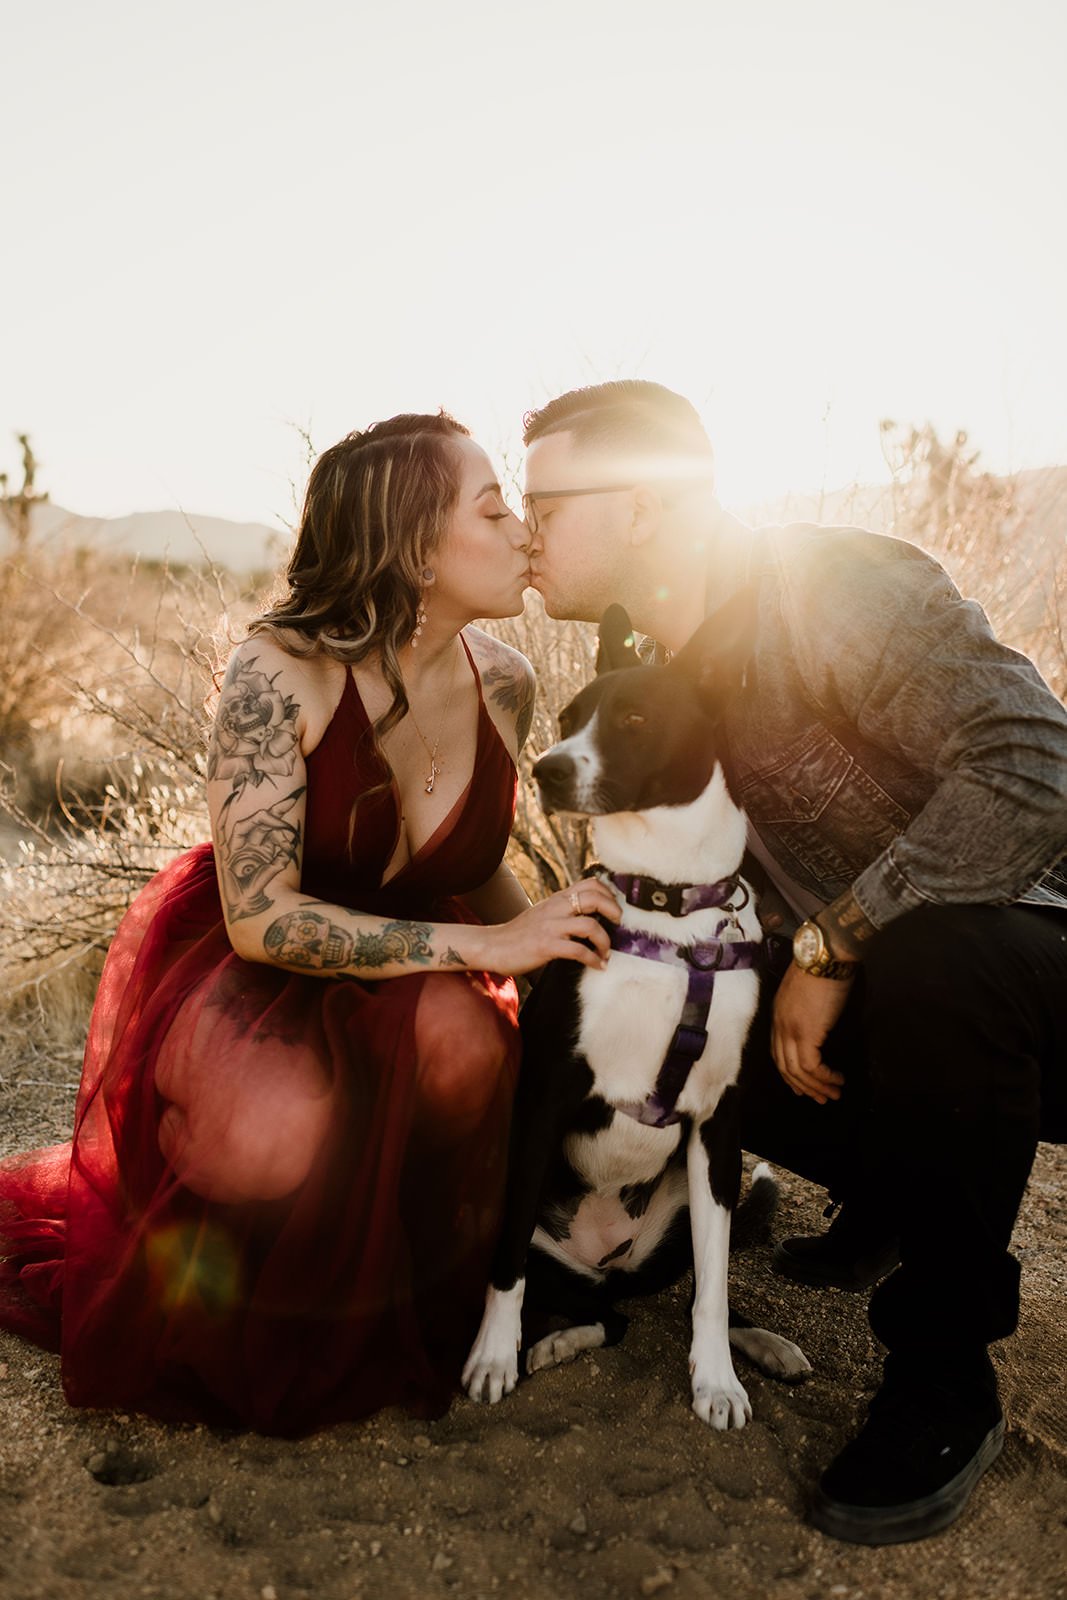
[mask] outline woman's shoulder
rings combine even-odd
[[[228,660],[222,684],[222,696],[237,694],[245,700],[248,696],[284,705],[287,716],[298,732],[305,754],[318,743],[343,691],[345,672],[344,664],[321,654],[299,655],[286,648],[283,634],[272,632],[253,632],[236,646]]]
[[[311,687],[324,686],[344,675],[344,664],[319,652],[305,653],[290,647],[285,629],[252,632],[236,645],[227,661],[226,679],[252,671],[284,675],[287,680]],[[294,648],[298,642],[293,635],[292,641]]]
[[[521,750],[527,738],[533,714],[536,691],[536,678],[530,662],[520,650],[480,628],[468,625],[464,634],[480,676],[484,696],[498,720],[507,720],[514,729],[517,748]]]

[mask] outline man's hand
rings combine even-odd
[[[780,985],[775,1000],[771,1039],[772,1055],[783,1078],[795,1093],[808,1095],[820,1104],[839,1099],[843,1077],[827,1068],[822,1059],[821,1047],[843,1009],[850,989],[849,981],[812,976],[791,963]]]

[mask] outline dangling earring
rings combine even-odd
[[[427,611],[425,595],[425,590],[431,586],[435,580],[435,574],[433,568],[428,566],[423,569],[421,576],[423,585],[417,605],[416,616],[416,625],[410,643],[412,649],[416,648],[420,637],[427,620]]]

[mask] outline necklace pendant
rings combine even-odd
[[[439,769],[435,760],[431,759],[431,769],[424,785],[424,791],[428,794],[432,794],[440,768]]]

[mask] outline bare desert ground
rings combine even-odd
[[[498,1408],[481,1408],[458,1397],[446,1417],[431,1424],[391,1412],[294,1443],[197,1427],[171,1427],[137,1416],[72,1411],[62,1401],[56,1358],[0,1334],[0,1593],[4,1600],[384,1600],[428,1596],[603,1600],[658,1595],[671,1600],[1057,1600],[1067,1596],[1067,1309],[1065,1298],[1067,1149],[1042,1146],[1016,1237],[1024,1266],[1025,1304],[1021,1332],[996,1352],[1010,1426],[1005,1450],[955,1528],[922,1544],[873,1551],[832,1542],[805,1525],[808,1487],[849,1431],[878,1380],[879,1362],[860,1297],[804,1290],[771,1275],[766,1245],[734,1258],[733,1295],[740,1309],[802,1342],[816,1370],[808,1382],[789,1388],[742,1367],[756,1413],[751,1425],[737,1434],[712,1434],[689,1412],[686,1367],[686,1287],[634,1306],[625,1343],[532,1379]],[[71,1088],[43,1073],[0,1085],[5,1153],[64,1137],[72,1108]],[[779,1233],[820,1226],[821,1194],[784,1174]]]

